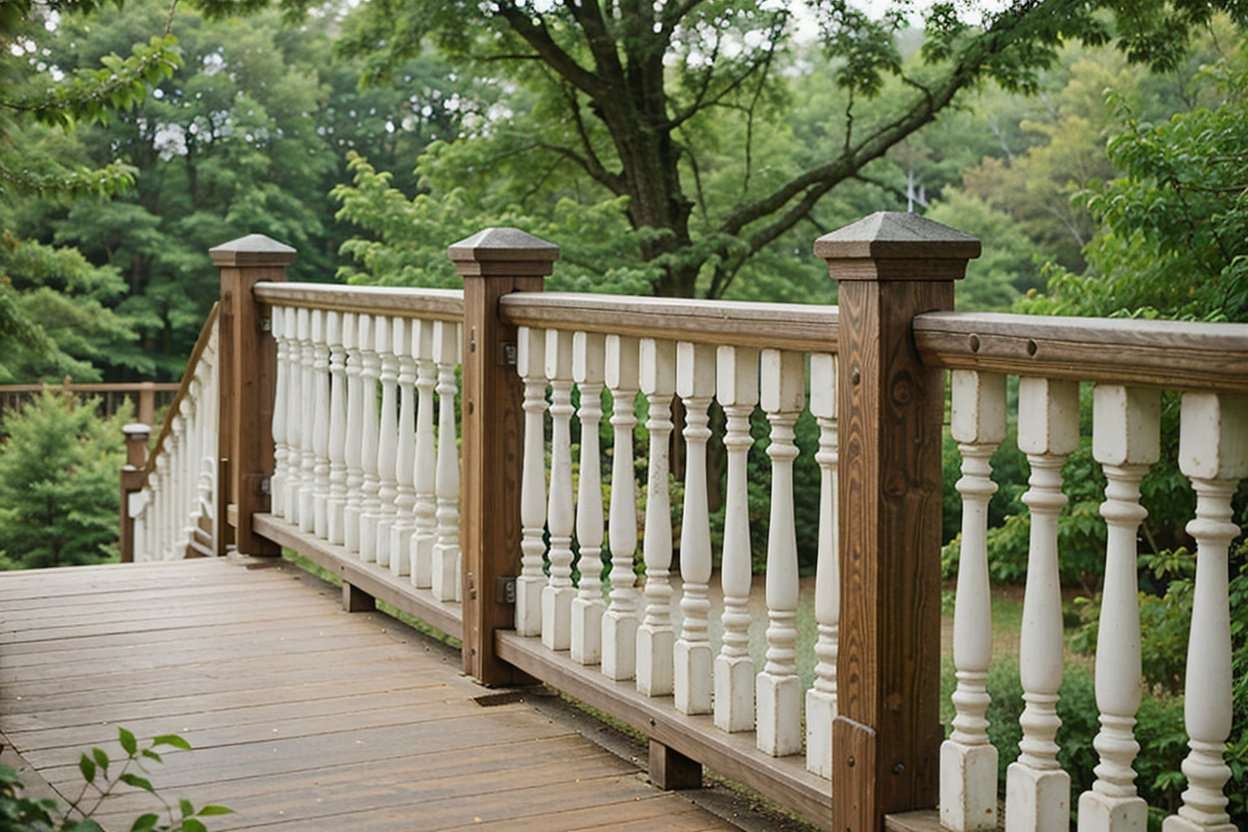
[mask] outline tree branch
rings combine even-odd
[[[527,13],[508,3],[502,1],[499,5],[499,13],[513,30],[532,47],[543,60],[563,78],[590,96],[596,98],[610,94],[610,85],[600,76],[584,68],[555,42],[544,22],[534,23]]]

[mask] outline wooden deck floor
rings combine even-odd
[[[167,796],[227,804],[238,814],[213,820],[210,829],[291,830],[544,830],[702,830],[735,828],[676,793],[659,792],[636,766],[586,739],[569,724],[524,701],[485,707],[475,699],[489,692],[461,676],[456,655],[381,613],[342,613],[337,590],[285,565],[253,570],[228,561],[202,561],[0,573],[0,727],[4,743],[52,788],[65,795],[82,782],[76,764],[80,751],[95,744],[120,755],[115,726],[126,726],[142,738],[175,731],[190,741],[196,750],[169,754],[150,777]],[[132,790],[107,800],[98,819],[109,829],[128,829],[130,820],[153,807],[151,796]]]

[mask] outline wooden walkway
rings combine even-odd
[[[218,559],[0,574],[0,730],[11,761],[13,749],[52,788],[69,795],[82,783],[76,762],[81,750],[96,744],[119,756],[115,730],[120,724],[143,738],[176,731],[190,741],[196,750],[166,754],[164,766],[152,766],[151,779],[167,797],[228,804],[238,815],[211,819],[210,829],[291,830],[336,832],[378,830],[703,830],[735,828],[676,793],[658,791],[635,765],[589,741],[570,724],[522,700],[485,707],[476,698],[490,693],[459,673],[458,655],[381,613],[342,613],[338,590],[286,565],[252,569]],[[108,829],[128,829],[131,819],[154,808],[151,796],[133,790],[109,799],[97,819]]]

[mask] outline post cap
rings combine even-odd
[[[830,276],[840,280],[952,280],[964,277],[967,261],[979,256],[982,248],[979,239],[916,214],[897,212],[877,212],[818,238],[814,244],[814,254],[828,262]]]
[[[214,247],[209,252],[214,264],[220,267],[287,266],[296,259],[297,253],[295,249],[262,234],[250,234]]]
[[[129,423],[123,426],[122,430],[124,436],[128,439],[132,439],[145,438],[151,435],[151,427],[144,423],[135,422],[137,423]]]
[[[560,247],[513,227],[498,227],[485,229],[448,247],[448,256],[461,276],[545,276],[553,272],[553,262],[559,258]]]

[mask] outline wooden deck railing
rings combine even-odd
[[[1134,786],[1134,719],[1142,691],[1136,564],[1140,480],[1159,456],[1159,391],[1183,391],[1179,465],[1196,489],[1197,574],[1187,678],[1188,788],[1167,832],[1227,829],[1224,749],[1231,727],[1231,663],[1227,589],[1231,494],[1248,469],[1248,326],[971,315],[952,312],[954,283],[980,248],[974,239],[912,215],[878,214],[819,239],[815,249],[839,284],[839,308],[540,293],[559,249],[513,229],[490,229],[449,248],[464,292],[284,283],[293,251],[264,237],[243,238],[212,252],[222,269],[220,501],[241,554],[274,555],[287,546],[341,576],[348,610],[386,602],[461,640],[465,671],[489,686],[545,682],[650,737],[652,778],[670,788],[697,784],[704,764],[831,830],[992,829],[998,825],[997,753],[985,733],[992,623],[986,540],[992,452],[1005,439],[1007,375],[1019,375],[1018,444],[1029,460],[1030,549],[1022,630],[1023,743],[1005,783],[1005,828],[1038,832],[1068,828],[1074,807],[1081,830],[1143,830],[1146,809]],[[1056,521],[1064,502],[1062,464],[1079,443],[1080,381],[1095,382],[1092,447],[1110,482],[1103,508],[1109,538],[1096,679],[1101,725],[1096,785],[1072,806],[1055,739],[1063,646]],[[962,453],[963,529],[953,640],[955,720],[947,740],[939,722],[941,453],[949,372],[952,378],[951,433]],[[818,427],[819,511],[812,647],[800,638],[793,425],[808,410]],[[765,575],[755,580],[747,503],[751,416],[762,407],[771,471]],[[706,462],[712,401],[725,413],[726,505],[719,573],[713,570]],[[669,453],[674,441],[685,450],[679,542],[673,539]],[[764,584],[765,652],[751,652],[751,590]],[[634,441],[646,448],[644,519],[639,523]],[[611,424],[611,468],[604,478],[598,432],[603,418]],[[797,667],[811,664],[815,682],[805,691]],[[685,415],[680,437],[671,413],[678,399]]]
[[[133,402],[137,422],[149,425],[153,424],[157,411],[168,404],[179,388],[177,383],[143,381],[135,382],[118,382],[78,383],[67,378],[61,383],[9,384],[0,386],[0,415],[20,408],[33,397],[45,391],[55,391],[96,400],[101,415],[110,416],[116,413],[125,402]]]

